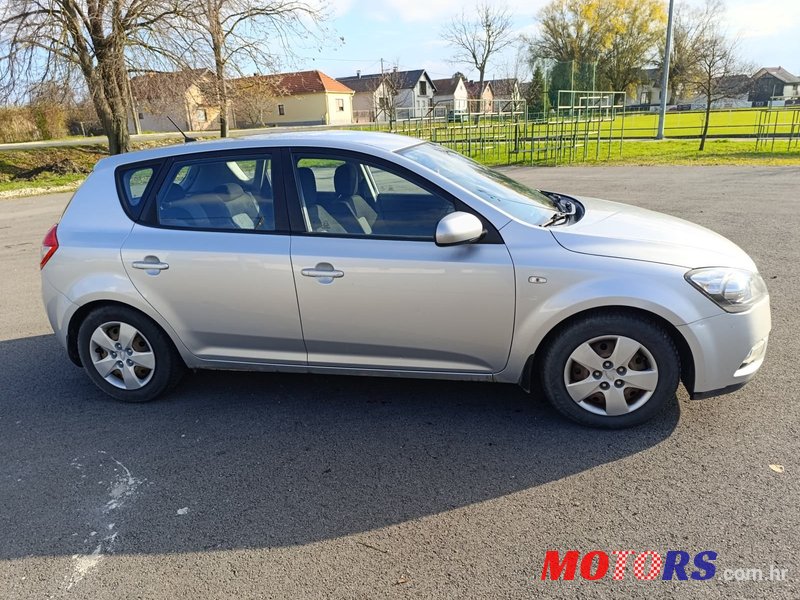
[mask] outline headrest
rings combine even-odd
[[[308,167],[299,167],[297,170],[304,202],[307,204],[316,202],[317,192],[316,178],[312,169]]]
[[[336,168],[334,175],[334,187],[336,192],[339,196],[348,197],[357,194],[358,179],[356,167],[350,163],[345,163]]]
[[[230,199],[237,198],[245,193],[243,189],[240,184],[234,183],[228,183],[217,186],[214,191],[217,193],[225,195]]]
[[[184,190],[179,184],[175,183],[171,183],[167,190],[164,200],[168,202],[172,202],[183,199],[186,195]]]

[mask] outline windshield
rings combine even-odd
[[[507,176],[482,165],[454,151],[432,143],[425,143],[399,151],[402,155],[436,172],[478,196],[512,217],[529,224],[540,225],[548,221],[558,209],[554,202],[541,192],[523,185]]]

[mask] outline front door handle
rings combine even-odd
[[[160,271],[169,269],[169,264],[162,262],[155,256],[149,255],[144,258],[144,260],[139,261],[135,261],[131,264],[133,268],[149,271]]]
[[[344,272],[340,270],[336,270],[330,263],[325,262],[321,262],[314,267],[310,267],[301,269],[301,273],[303,276],[316,278],[322,283],[330,283],[335,279],[344,277]]]

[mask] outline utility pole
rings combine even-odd
[[[670,0],[665,50],[663,62],[663,69],[661,85],[661,97],[659,117],[658,128],[656,139],[660,140],[664,139],[664,133],[668,94],[669,75],[672,39],[674,20],[674,0]]]

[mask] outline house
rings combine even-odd
[[[433,106],[436,87],[424,69],[404,71],[394,69],[382,73],[362,75],[359,71],[355,76],[339,78],[338,81],[355,91],[354,102],[360,120],[362,113],[367,113],[376,121],[388,121],[392,118],[401,119],[428,117]]]
[[[750,77],[744,74],[727,76],[718,82],[717,88],[723,96],[713,100],[712,105],[713,109],[736,108],[745,108],[750,106],[748,95],[751,83]],[[628,104],[630,108],[645,110],[657,110],[661,102],[661,70],[657,68],[648,68],[641,71],[640,81],[633,97],[633,104]],[[706,105],[706,97],[694,91],[681,88],[677,92],[677,97],[668,99],[670,106],[676,107],[680,110],[695,110],[704,109]]]
[[[233,92],[232,110],[237,127],[272,125],[338,125],[353,123],[353,102],[354,90],[318,70],[252,76],[235,79],[230,82]]]
[[[466,83],[469,98],[468,102],[469,106],[469,112],[492,112],[493,106],[494,94],[491,83],[487,81],[484,82],[482,91],[480,88],[480,82],[470,81]]]
[[[493,94],[493,105],[496,112],[506,113],[523,111],[524,105],[522,101],[523,97],[521,93],[519,82],[517,78],[504,78],[502,79],[494,79],[487,81],[491,86]]]
[[[756,106],[765,106],[771,103],[776,96],[780,101],[794,103],[800,99],[800,77],[794,75],[785,69],[780,67],[764,67],[758,70],[753,76],[753,85],[748,99]]]
[[[633,98],[628,97],[628,100],[632,100],[632,104],[644,107],[652,107],[660,105],[661,99],[661,68],[645,68],[640,71],[639,82],[634,93]]]
[[[752,106],[749,96],[753,82],[751,77],[746,74],[724,76],[717,81],[716,90],[717,98],[712,101],[712,108],[716,109],[735,108],[749,108]],[[702,95],[699,95],[691,100],[692,108],[705,108],[706,104],[706,98]]]
[[[437,107],[442,106],[446,107],[448,111],[461,112],[467,112],[469,95],[467,89],[464,79],[459,75],[450,78],[432,80],[436,90],[434,97],[434,103]]]
[[[379,75],[361,75],[360,70],[356,76],[336,79],[355,92],[352,101],[354,122],[388,122],[394,101],[394,95],[391,91],[389,83],[386,78]]]
[[[213,79],[211,72],[207,68],[177,72],[153,72],[131,78],[130,82],[134,108],[142,131],[174,131],[175,127],[170,123],[169,117],[184,131],[203,131],[219,128],[219,108],[215,103]],[[129,123],[130,130],[134,129],[133,123]]]

